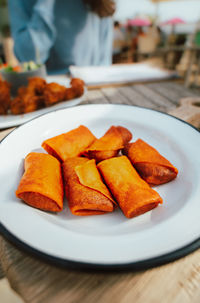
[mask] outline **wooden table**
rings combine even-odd
[[[91,303],[106,303],[110,302],[121,303],[137,302],[138,303],[151,303],[187,302],[200,303],[200,254],[198,250],[183,258],[165,265],[155,268],[138,272],[126,272],[122,273],[116,272],[92,272],[76,271],[57,268],[41,261],[16,248],[0,235],[0,276],[6,276],[8,279],[12,288],[27,302],[36,303],[50,303],[54,302],[59,303]],[[111,88],[104,88],[97,90],[88,91],[83,103],[120,103],[147,107],[165,112],[171,112],[175,110],[181,98],[190,97],[184,104],[183,107],[190,103],[197,95],[179,84],[167,82],[139,85]],[[174,114],[186,119],[191,119],[190,115],[183,110],[177,110]],[[194,123],[200,125],[200,112],[198,116],[192,118]],[[8,130],[0,133],[0,138],[10,131]]]

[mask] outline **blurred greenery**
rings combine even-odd
[[[10,35],[10,34],[9,17],[7,4],[7,0],[0,0],[0,32],[4,38],[5,37],[6,37]]]
[[[7,0],[0,0],[0,7],[7,6]]]
[[[195,38],[195,45],[200,46],[200,31],[197,31]]]

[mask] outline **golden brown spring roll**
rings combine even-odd
[[[51,138],[46,140],[42,143],[42,147],[50,154],[57,158],[59,161],[63,162],[68,158],[79,156],[96,138],[87,127],[86,127],[82,125],[81,126],[68,132]]]
[[[16,196],[24,201],[28,204],[36,208],[48,211],[57,212],[61,211],[63,208],[63,184],[61,170],[61,165],[59,161],[50,155],[42,153],[36,153],[32,152],[27,155],[25,159],[25,171],[22,177],[16,192]]]
[[[151,188],[144,180],[142,180],[126,156],[122,156],[120,157],[116,157],[102,161],[97,166],[101,173],[105,182],[113,196],[118,203],[120,207],[124,214],[127,218],[131,218],[142,214],[156,207],[160,203],[162,203],[162,199],[156,191]]]
[[[98,171],[94,160],[90,160],[86,158],[76,157],[66,160],[62,165],[64,181],[65,192],[68,200],[70,211],[71,209],[72,214],[80,216],[93,215],[97,215],[102,214],[113,211],[115,203],[109,191],[103,182],[101,177]]]
[[[130,143],[127,144],[124,149],[123,152],[130,160],[142,178],[151,185],[157,185],[166,183],[172,180],[177,177],[178,171],[176,167],[175,167],[165,158],[154,148],[139,138],[136,142]]]
[[[121,149],[131,140],[132,136],[132,135],[129,130],[121,126],[111,126],[108,130],[104,135],[104,136],[99,139],[95,140],[86,150],[84,153],[88,158],[92,159],[96,159],[97,162],[110,158],[111,158],[117,155],[120,149]]]

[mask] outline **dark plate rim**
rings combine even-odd
[[[80,270],[117,271],[125,271],[142,270],[158,266],[174,261],[191,253],[200,248],[200,237],[183,247],[168,253],[155,257],[139,261],[127,263],[117,264],[105,264],[91,263],[75,261],[64,259],[50,255],[38,250],[27,244],[14,235],[0,222],[0,234],[11,243],[16,247],[34,257],[36,257],[47,263],[52,264],[59,267],[64,268],[76,270]],[[183,123],[200,133],[200,131],[195,127],[187,122],[169,114],[158,110],[150,109],[145,107],[129,105],[125,104],[103,104],[105,106],[109,106],[113,105],[121,107],[121,106],[134,107],[156,112],[166,115]],[[45,113],[30,120],[17,127],[4,137],[0,142],[0,143],[4,141],[9,135],[17,129],[23,126],[33,120],[37,119],[41,117],[58,111],[71,109],[72,107],[68,108],[65,108],[52,111],[48,113]],[[90,106],[98,106],[102,104],[88,104],[84,105],[80,105],[75,107]]]

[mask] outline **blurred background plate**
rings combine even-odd
[[[40,109],[36,111],[24,114],[16,115],[0,115],[0,129],[2,129],[17,126],[22,124],[36,117],[49,112],[60,109],[77,105],[81,103],[83,99],[86,92],[86,88],[85,87],[84,92],[84,93],[81,97],[66,101],[63,101],[51,106],[44,108]],[[50,76],[46,79],[48,83],[53,82],[55,82],[61,85],[68,87],[70,86],[70,80],[65,76]]]

